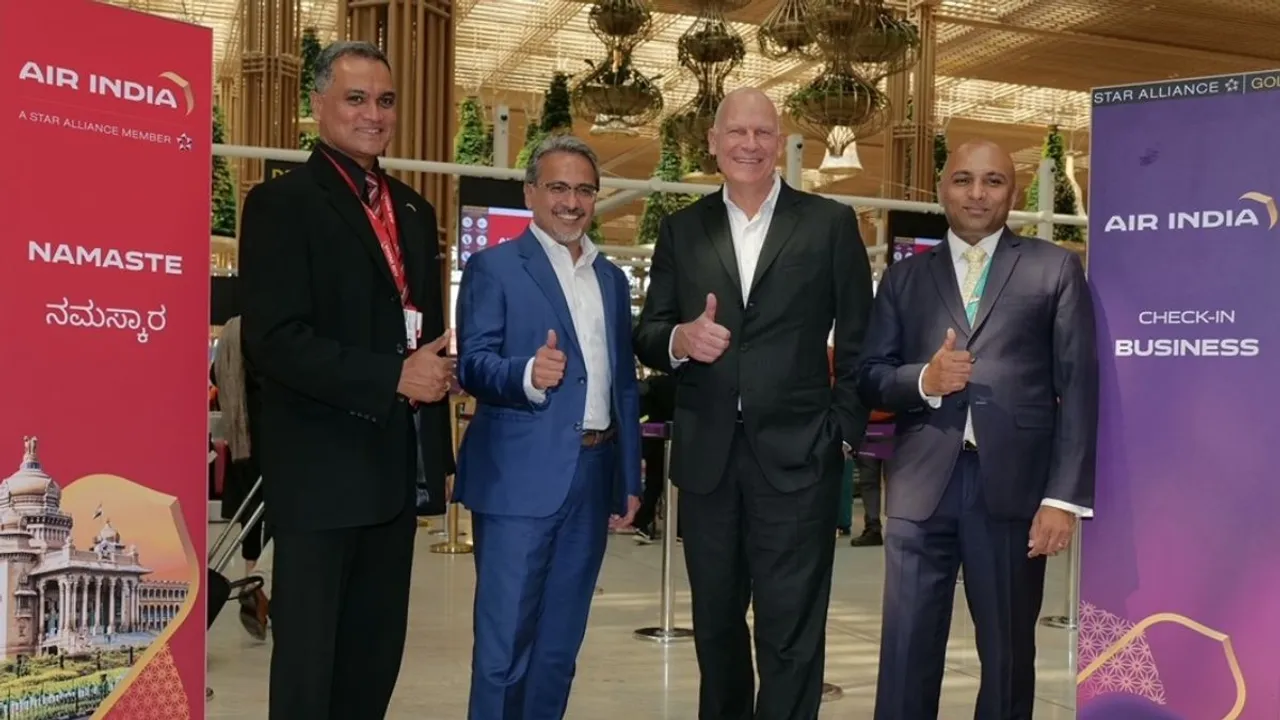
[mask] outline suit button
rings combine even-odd
[[[392,294],[393,295],[389,295],[389,299],[393,302],[400,304],[400,299],[398,295]]]
[[[957,407],[961,410],[965,410],[968,405],[968,401],[962,399],[957,402]]]
[[[585,385],[586,381],[585,378],[580,378],[579,377],[578,382],[580,385]]]
[[[403,343],[398,343],[396,346],[396,353],[403,355],[407,349]]]
[[[742,343],[740,347],[742,352],[747,352],[749,349],[750,345],[746,343]]]
[[[576,422],[575,421],[574,426],[575,431],[581,431],[582,427],[582,423],[580,422]]]

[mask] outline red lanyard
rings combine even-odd
[[[335,159],[322,152],[346,182],[356,196],[370,221],[390,270],[404,308],[414,308],[409,299],[405,267],[398,241],[398,228],[388,182],[382,182],[379,199],[382,216],[381,220],[365,203],[352,179]]]

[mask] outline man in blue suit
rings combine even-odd
[[[641,502],[639,400],[632,348],[629,283],[622,271],[602,257],[584,233],[592,219],[599,182],[598,161],[589,147],[570,135],[545,140],[529,161],[524,197],[534,216],[529,229],[514,241],[474,254],[465,268],[457,305],[458,375],[461,387],[477,399],[477,411],[465,434],[460,451],[455,499],[472,512],[476,571],[473,662],[469,717],[475,720],[551,720],[564,715],[609,530],[630,525]]]
[[[859,390],[866,405],[896,413],[896,447],[887,467],[886,577],[875,720],[936,720],[957,576],[961,567],[982,670],[975,720],[1031,720],[1035,686],[1035,633],[1042,602],[1046,557],[1066,549],[1078,517],[1090,515],[1094,493],[1098,380],[1094,310],[1079,257],[1049,242],[1015,235],[1005,225],[1016,194],[1012,158],[992,142],[975,142],[956,149],[943,172],[938,193],[950,226],[946,240],[929,252],[892,265],[882,279],[874,303],[859,376]]]

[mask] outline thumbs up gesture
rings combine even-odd
[[[964,389],[968,384],[972,369],[972,358],[969,352],[955,350],[957,336],[954,329],[948,329],[944,340],[926,367],[922,380],[923,389],[927,395],[938,397],[954,393]]]
[[[441,336],[419,348],[404,361],[400,380],[397,389],[400,394],[420,402],[436,402],[444,398],[453,383],[455,363],[453,359],[440,354],[447,350],[451,331],[447,330]]]
[[[706,298],[706,303],[703,313],[693,321],[677,326],[673,343],[673,353],[678,358],[690,358],[701,363],[713,363],[728,349],[730,342],[730,332],[724,327],[716,323],[717,300],[714,294],[709,293]]]
[[[531,376],[531,382],[536,389],[543,390],[558,386],[563,378],[566,365],[566,357],[564,353],[557,349],[557,337],[554,330],[548,330],[546,341],[535,354]]]

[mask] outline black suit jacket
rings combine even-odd
[[[1073,253],[1036,238],[1025,238],[1006,230],[992,255],[987,281],[972,328],[966,319],[949,243],[891,266],[881,280],[868,333],[860,381],[864,402],[896,413],[895,449],[887,465],[887,510],[890,516],[921,522],[933,515],[949,481],[962,444],[967,412],[971,409],[988,511],[997,518],[1031,519],[1045,497],[1089,509],[1093,502],[1098,404],[1098,366],[1093,305],[1080,259]],[[936,411],[921,397],[918,384],[921,372],[943,342],[948,327],[957,330],[957,346],[975,357],[968,388],[945,397]]]
[[[704,494],[716,488],[724,472],[735,430],[739,398],[746,434],[769,482],[782,492],[799,489],[829,477],[839,479],[841,439],[856,447],[863,437],[868,415],[856,393],[856,365],[872,300],[870,267],[853,209],[791,188],[783,183],[745,305],[723,192],[712,193],[663,220],[652,260],[650,282],[633,343],[640,361],[650,367],[677,375],[671,467],[672,481],[683,490]],[[704,364],[689,360],[673,368],[669,354],[670,335],[677,324],[695,320],[704,310],[707,293],[717,295],[717,321],[731,332],[730,348],[714,363]],[[827,348],[834,322],[836,381],[831,385]]]
[[[454,471],[447,399],[419,407],[420,431],[415,432],[410,404],[396,390],[407,350],[402,309],[390,270],[361,202],[319,149],[304,166],[252,188],[244,204],[240,245],[240,269],[245,295],[242,329],[245,352],[261,382],[261,462],[268,519],[277,527],[306,530],[373,525],[393,519],[415,496],[416,461],[415,440],[422,446],[427,485],[436,506],[443,507],[444,477]],[[394,204],[411,299],[423,314],[423,342],[429,342],[445,331],[435,211],[418,193],[396,179],[384,176]]]

